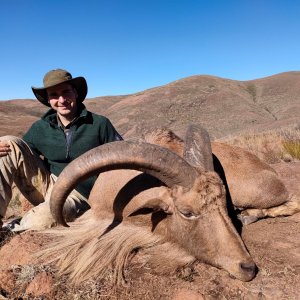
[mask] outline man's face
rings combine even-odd
[[[70,121],[76,116],[77,110],[77,102],[76,100],[78,95],[76,90],[69,84],[67,83],[63,83],[53,87],[47,89],[48,101],[52,108],[57,112],[59,116]]]

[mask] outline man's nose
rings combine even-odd
[[[64,103],[66,100],[66,98],[64,96],[60,95],[58,99],[58,100],[60,103]]]

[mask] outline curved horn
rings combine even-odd
[[[190,125],[187,130],[186,134],[185,141],[184,157],[188,163],[189,163],[193,166],[199,166],[203,168],[208,171],[214,171],[212,152],[210,138],[208,133],[203,127],[195,125]]]
[[[159,146],[141,142],[137,143],[125,141],[119,141],[102,145],[91,150],[82,155],[69,164],[62,172],[59,176],[55,184],[51,195],[50,204],[51,213],[57,222],[62,225],[67,226],[62,214],[64,202],[71,191],[81,181],[91,176],[107,171],[119,169],[133,169],[147,173],[157,178],[170,187],[174,185],[179,185],[189,188],[193,185],[194,181],[199,173],[181,157],[165,148]]]

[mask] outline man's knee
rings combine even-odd
[[[14,141],[12,142],[17,142],[21,140],[23,140],[18,137],[10,135],[5,135],[7,136],[1,136],[0,139],[1,142],[9,142]]]
[[[14,150],[20,149],[20,150],[22,149],[26,151],[32,152],[30,148],[24,140],[18,137],[10,135],[6,135],[8,136],[4,136],[0,137],[0,142],[6,143],[10,145],[11,147],[11,149],[16,149]]]

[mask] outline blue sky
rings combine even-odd
[[[138,0],[97,0],[93,1],[61,0],[0,0],[0,36],[1,40],[0,55],[0,99],[34,98],[30,86],[42,86],[42,78],[49,69],[62,68],[69,70],[73,76],[84,76],[87,80],[89,88],[88,97],[129,94],[165,84],[188,76],[208,74],[238,80],[250,80],[288,71],[300,70],[300,1],[282,0],[248,0],[209,0],[205,1],[197,0]]]

